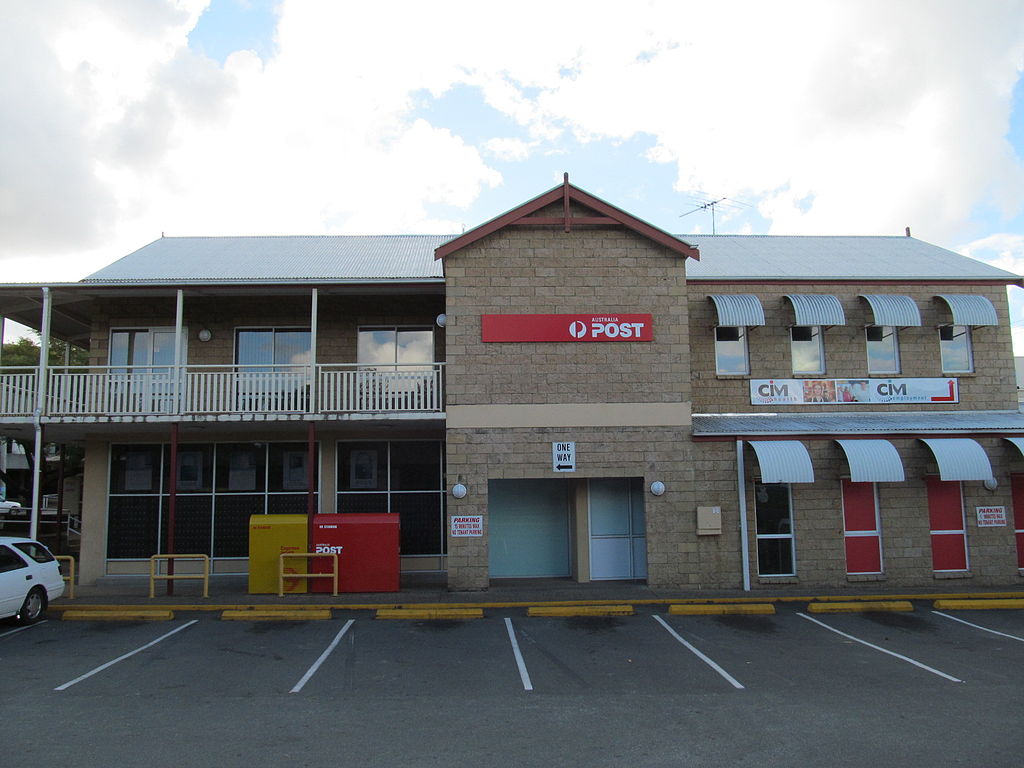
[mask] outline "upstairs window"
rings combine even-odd
[[[879,325],[872,325],[865,328],[868,369],[869,373],[876,374],[894,374],[900,372],[900,366],[897,328],[893,326]]]
[[[718,374],[729,375],[745,375],[749,373],[748,349],[746,335],[746,326],[717,326],[715,330],[715,342],[716,370]]]
[[[309,329],[301,328],[255,328],[238,330],[236,337],[236,360],[239,365],[254,366],[266,366],[251,371],[287,370],[286,368],[278,369],[273,366],[285,366],[308,365],[310,361],[311,333]]]
[[[802,326],[798,325],[790,327],[791,343],[792,369],[794,374],[823,374],[825,370],[823,338],[821,326],[813,325]]]
[[[971,343],[970,326],[964,325],[946,325],[939,327],[940,350],[942,369],[943,373],[969,373],[974,371]]]
[[[378,370],[410,370],[409,366],[424,365],[431,366],[434,361],[433,329],[426,327],[367,327],[359,329],[357,354],[359,365]]]

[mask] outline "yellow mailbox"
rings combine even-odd
[[[250,594],[265,593],[277,593],[279,558],[282,553],[303,552],[308,549],[308,519],[306,515],[283,514],[257,515],[250,516],[249,533],[249,573],[248,590]],[[305,593],[307,589],[307,580],[303,578],[285,579],[284,590],[288,593]],[[305,573],[305,563],[300,559],[287,559],[285,573]]]

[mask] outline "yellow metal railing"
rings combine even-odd
[[[169,581],[174,580],[203,580],[203,598],[209,597],[209,574],[210,570],[209,557],[204,554],[158,554],[150,557],[150,567],[149,598],[155,597],[155,583],[157,579]],[[182,573],[176,574],[158,573],[158,563],[161,559],[170,563],[182,560],[192,560],[201,561],[203,565],[202,573]]]
[[[62,574],[63,581],[68,584],[67,598],[71,599],[75,599],[75,571],[76,565],[73,557],[66,555],[56,555],[55,558],[59,563],[68,563],[67,575]]]
[[[332,578],[334,596],[338,596],[338,553],[294,552],[292,553],[281,553],[279,557],[278,582],[278,597],[284,596],[284,578]],[[284,566],[286,558],[311,558],[309,557],[331,558],[333,563],[333,570],[329,573],[285,573]],[[306,569],[310,568],[307,563]]]

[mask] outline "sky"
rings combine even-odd
[[[828,0],[620,2],[390,2],[373,4],[315,0],[0,0],[0,282],[66,282],[78,279],[164,235],[460,233],[560,183],[565,171],[574,184],[672,233],[902,235],[909,225],[914,236],[1024,275],[1024,0]],[[1010,288],[1016,354],[1024,354],[1024,288]]]

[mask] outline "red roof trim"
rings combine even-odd
[[[558,222],[568,232],[577,219],[569,215],[569,202],[573,201],[596,212],[602,216],[661,245],[682,256],[699,260],[699,251],[670,234],[631,215],[570,184],[567,173],[562,184],[436,248],[435,259],[441,259],[476,242],[485,237],[513,224],[530,224],[523,220],[538,210],[562,200],[564,215]],[[578,223],[594,224],[594,217],[582,217]],[[552,225],[550,217],[545,217],[537,224]]]

